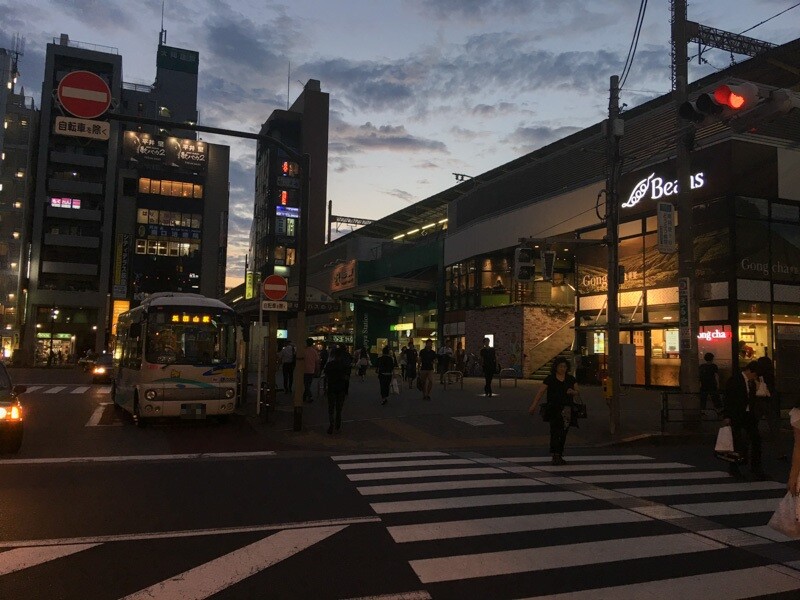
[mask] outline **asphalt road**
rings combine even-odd
[[[416,433],[377,452],[314,451],[298,447],[304,436],[276,443],[275,430],[243,415],[226,423],[172,421],[141,430],[110,406],[106,386],[89,385],[74,373],[43,372],[23,398],[27,427],[22,451],[17,456],[0,456],[0,598],[28,599],[57,598],[276,598],[420,600],[446,598],[502,599],[544,597],[578,600],[601,598],[707,598],[710,590],[725,598],[794,598],[800,596],[800,541],[791,541],[765,526],[784,491],[787,464],[774,461],[768,465],[773,481],[734,480],[699,438],[681,444],[570,448],[566,467],[551,467],[544,447],[463,443],[462,449],[412,448]],[[451,430],[425,429],[423,414],[417,424],[430,438],[446,439]]]

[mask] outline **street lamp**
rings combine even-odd
[[[50,315],[50,337],[49,350],[47,362],[48,367],[52,366],[53,352],[54,328],[59,312],[58,308],[52,307]]]

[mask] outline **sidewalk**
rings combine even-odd
[[[529,416],[527,410],[540,383],[529,380],[504,380],[501,388],[496,379],[493,386],[495,395],[489,399],[483,395],[483,378],[465,378],[462,390],[459,384],[445,388],[436,380],[430,401],[423,401],[419,391],[404,386],[399,396],[391,396],[386,407],[380,404],[379,387],[375,373],[369,373],[364,383],[355,378],[351,381],[350,394],[344,405],[342,430],[332,435],[327,434],[328,423],[327,402],[324,397],[303,405],[302,432],[293,432],[294,411],[292,398],[278,390],[277,405],[266,423],[255,414],[256,392],[252,385],[248,391],[248,402],[238,411],[248,418],[255,429],[273,439],[279,446],[296,449],[337,451],[402,450],[462,450],[492,447],[526,447],[547,448],[549,441],[549,425],[538,416]],[[581,397],[587,405],[588,418],[579,420],[579,428],[570,430],[568,440],[570,447],[601,446],[660,436],[660,391],[629,388],[621,398],[621,430],[613,438],[609,432],[609,411],[599,386],[581,386]],[[668,431],[681,433],[682,424],[671,424]]]

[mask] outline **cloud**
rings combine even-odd
[[[446,153],[448,152],[446,145],[441,141],[419,137],[409,133],[403,125],[385,125],[375,126],[370,121],[358,126],[339,120],[332,123],[330,130],[331,142],[329,146],[329,151],[332,155],[339,156],[346,154],[360,153],[369,150],[379,150],[397,152],[416,152],[420,151]]]
[[[563,138],[580,130],[582,128],[569,126],[553,127],[538,125],[540,126],[523,127],[519,127],[503,141],[512,144],[515,151],[521,154],[526,154],[547,144]]]
[[[51,4],[56,9],[79,20],[84,25],[102,29],[134,29],[138,22],[139,18],[124,7],[126,3],[116,3],[105,0],[51,0]]]
[[[382,193],[397,198],[410,205],[417,202],[417,197],[410,193],[403,190],[397,189],[396,188],[391,190],[383,190]]]
[[[510,19],[531,14],[540,11],[555,12],[563,2],[556,0],[419,0],[416,4],[423,15],[428,16],[451,23],[455,20],[473,22],[480,22],[490,18],[494,19],[501,15]],[[575,0],[570,0],[571,5]]]

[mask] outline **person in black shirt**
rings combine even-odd
[[[404,353],[406,359],[405,378],[408,382],[409,389],[412,389],[414,380],[417,376],[417,371],[418,353],[413,344],[413,339],[409,339],[408,346],[401,351]]]
[[[703,412],[705,410],[709,396],[716,410],[721,410],[721,405],[719,390],[719,371],[718,367],[714,362],[714,354],[707,352],[704,356],[704,363],[699,366],[700,392],[700,407]]]
[[[421,390],[423,394],[423,400],[431,400],[430,395],[432,390],[433,382],[434,365],[437,357],[436,353],[432,348],[432,339],[426,339],[425,346],[419,353],[419,358],[420,366],[419,375],[421,386]]]
[[[536,410],[543,395],[547,394],[545,418],[550,424],[550,451],[552,455],[552,464],[557,465],[565,464],[563,456],[567,431],[573,421],[572,410],[574,396],[578,394],[576,379],[569,372],[569,362],[565,357],[561,356],[556,358],[552,365],[551,372],[542,383],[529,409],[529,414],[536,414]]]
[[[382,405],[386,405],[389,399],[391,379],[392,379],[395,362],[390,353],[389,347],[385,346],[382,351],[382,355],[377,360],[376,372],[378,376],[382,401]]]
[[[497,371],[497,359],[495,349],[491,347],[489,338],[484,338],[484,346],[480,351],[480,356],[482,368],[485,379],[484,393],[487,398],[493,396],[492,387],[491,387],[493,378]]]
[[[346,351],[341,348],[336,348],[324,368],[327,384],[327,390],[329,422],[328,434],[332,434],[334,430],[339,431],[341,427],[341,419],[343,404],[349,389],[349,382],[351,370],[351,361]]]

